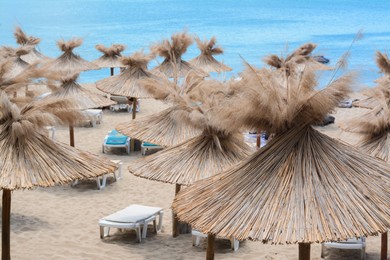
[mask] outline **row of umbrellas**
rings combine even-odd
[[[390,225],[389,202],[389,165],[358,150],[328,137],[311,127],[321,121],[342,99],[346,98],[353,81],[349,75],[334,80],[321,91],[315,89],[317,83],[315,70],[321,69],[309,56],[316,45],[306,44],[285,58],[272,55],[265,59],[270,68],[258,69],[248,65],[240,81],[222,83],[203,80],[178,88],[185,91],[172,93],[172,88],[158,93],[159,99],[172,101],[173,106],[157,115],[152,115],[150,124],[142,119],[118,125],[117,130],[131,136],[165,145],[169,148],[134,162],[128,169],[131,173],[148,179],[188,186],[177,194],[172,207],[178,219],[209,235],[211,243],[216,235],[228,238],[233,236],[241,240],[247,239],[278,244],[298,242],[302,250],[309,248],[310,243],[342,240],[361,235],[373,235],[386,232]],[[273,140],[265,147],[250,156],[242,150],[225,163],[220,159],[238,149],[231,134],[227,141],[231,146],[222,146],[227,134],[243,128],[250,129],[263,129],[276,134]],[[191,138],[181,128],[192,129],[194,125],[206,127],[201,134]],[[171,141],[172,133],[181,133],[178,144]],[[162,87],[152,87],[152,81],[147,81],[147,88],[151,93]],[[309,260],[310,250],[299,255]],[[213,252],[208,252],[208,259],[213,259]],[[237,104],[245,104],[240,110],[236,109]],[[216,167],[217,163],[224,164],[224,169]],[[182,122],[173,129],[174,122]],[[160,136],[161,129],[169,129]],[[203,144],[204,137],[210,139]]]
[[[147,120],[141,119],[118,125],[117,129],[126,135],[170,147],[155,154],[137,161],[128,170],[137,176],[154,180],[177,184],[173,210],[179,219],[208,234],[212,243],[215,235],[275,243],[299,243],[307,248],[307,243],[339,240],[359,235],[371,235],[385,232],[389,227],[389,173],[389,166],[385,163],[363,154],[358,150],[333,140],[310,127],[325,117],[348,93],[348,88],[352,83],[349,76],[339,78],[320,91],[315,90],[317,65],[310,56],[316,45],[310,44],[304,45],[285,58],[273,55],[265,58],[269,68],[257,69],[248,64],[239,81],[220,82],[215,80],[206,80],[204,75],[196,69],[187,70],[189,65],[180,59],[192,40],[184,33],[178,33],[154,48],[156,53],[166,58],[160,67],[168,76],[174,78],[173,83],[158,73],[147,74],[147,63],[152,58],[139,52],[127,58],[120,58],[128,65],[122,73],[96,83],[110,93],[124,90],[136,84],[126,78],[136,72],[143,76],[138,86],[155,98],[171,102],[173,106],[153,116]],[[265,147],[252,154],[238,134],[244,129],[264,129],[275,134],[275,138]],[[82,43],[78,40],[57,43],[64,53],[51,67],[45,67],[46,73],[61,62],[78,58],[71,51]],[[55,76],[66,75],[64,82],[76,90],[74,73],[80,62],[69,66],[61,65],[68,71],[52,72]],[[197,41],[208,53],[217,54],[221,50],[213,49],[216,40],[208,42]],[[187,75],[184,82],[178,83],[178,77]],[[123,77],[120,84],[111,79]],[[116,90],[112,91],[108,86],[115,83]],[[213,258],[213,252],[208,252],[209,259]],[[180,185],[188,186],[180,192]],[[164,129],[164,137],[158,130]]]

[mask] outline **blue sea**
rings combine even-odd
[[[390,0],[359,1],[353,0],[311,0],[280,1],[268,0],[246,0],[236,1],[230,0],[198,1],[182,0],[83,0],[16,0],[14,1],[1,1],[0,32],[0,45],[17,46],[13,34],[15,27],[19,26],[29,35],[41,38],[39,49],[42,53],[50,57],[58,57],[61,53],[55,42],[61,39],[68,40],[74,37],[80,37],[84,39],[83,45],[75,49],[75,53],[90,61],[98,58],[102,54],[93,47],[97,44],[110,45],[114,43],[124,44],[128,47],[122,54],[129,55],[143,48],[146,53],[151,45],[169,38],[174,33],[186,30],[189,34],[198,36],[202,39],[217,38],[217,44],[224,48],[224,54],[215,57],[233,68],[232,73],[226,73],[223,77],[228,78],[235,76],[244,68],[243,59],[257,67],[263,66],[262,57],[271,54],[284,55],[307,42],[312,42],[318,45],[314,53],[330,58],[330,65],[335,65],[339,58],[350,49],[349,64],[347,71],[353,70],[359,72],[359,84],[373,86],[374,80],[381,75],[375,63],[375,51],[387,52],[390,41]],[[80,83],[93,82],[108,76],[108,68],[97,71],[81,72]],[[183,60],[188,60],[200,54],[194,43],[183,56]],[[352,44],[354,38],[359,31],[363,32],[363,38]],[[149,63],[149,69],[157,65],[162,59],[158,59]]]

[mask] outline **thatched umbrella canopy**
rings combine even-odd
[[[380,159],[389,164],[390,160],[390,90],[390,79],[388,76],[388,72],[390,72],[390,63],[386,56],[377,51],[377,63],[381,70],[387,74],[378,81],[378,85],[372,92],[370,96],[366,101],[372,103],[370,104],[376,106],[360,117],[352,118],[350,121],[346,130],[359,133],[362,137],[362,139],[357,146],[364,151],[373,156]],[[386,259],[387,255],[387,232],[382,234],[381,259]]]
[[[61,51],[64,53],[55,59],[49,61],[42,66],[43,70],[44,70],[50,73],[56,73],[65,76],[65,77],[74,75],[76,73],[80,73],[81,71],[94,70],[100,69],[99,67],[93,63],[85,60],[80,57],[80,56],[73,53],[73,49],[78,47],[82,44],[83,40],[75,38],[68,41],[60,40],[56,42]]]
[[[37,50],[36,46],[40,43],[40,39],[32,36],[27,36],[23,30],[19,27],[16,27],[15,30],[14,35],[16,39],[16,42],[22,46],[33,46],[32,51],[20,57],[23,59],[23,60],[30,64],[36,63],[37,62],[41,62],[50,59]]]
[[[166,78],[162,77],[161,79],[151,78],[144,79],[140,83],[145,91],[154,98],[172,104],[172,106],[162,111],[149,116],[122,123],[116,126],[116,129],[123,134],[133,138],[168,147],[176,145],[181,143],[200,134],[203,130],[198,126],[193,124],[190,119],[190,113],[194,109],[188,106],[188,92],[195,88],[199,84],[201,79],[198,77],[193,77],[189,75],[181,86],[180,86]]]
[[[200,129],[203,130],[201,134],[182,143],[163,150],[157,153],[133,162],[128,169],[134,175],[152,180],[175,184],[177,193],[180,189],[181,185],[190,185],[196,181],[213,175],[239,162],[250,154],[251,150],[249,146],[244,142],[243,134],[237,129],[226,131],[220,131],[210,127],[208,116],[213,107],[220,105],[225,97],[217,94],[224,88],[223,84],[216,81],[203,81],[197,85],[189,95],[189,100],[183,99],[186,103],[187,108],[190,112],[187,115],[189,120]],[[173,220],[173,237],[178,236],[178,231],[177,222]]]
[[[118,75],[100,80],[96,82],[96,87],[101,91],[115,95],[130,97],[143,98],[149,98],[153,96],[148,93],[140,82],[142,79],[149,78],[158,78],[147,70],[147,65],[153,57],[152,55],[146,55],[141,51],[135,53],[128,57],[124,57],[120,58],[121,63],[123,67],[126,67],[125,70]]]
[[[59,87],[52,86],[53,92],[49,95],[43,99],[59,98],[65,99],[69,99],[73,100],[75,104],[74,108],[82,110],[92,108],[104,107],[112,105],[116,103],[116,102],[103,96],[93,92],[83,87],[76,82],[78,74],[65,76],[61,78],[61,83]],[[73,125],[70,125],[70,145],[74,147],[74,129]]]
[[[192,138],[200,134],[201,130],[195,127],[189,122],[188,117],[189,112],[186,106],[175,105],[162,111],[146,117],[138,118],[137,119],[119,124],[115,128],[121,133],[136,139],[167,147],[170,147],[179,144]]]
[[[7,62],[8,63],[6,72],[2,75],[2,79],[5,80],[9,80],[18,76],[19,75],[28,68],[29,68],[30,64],[25,61],[20,57],[31,52],[32,48],[31,46],[23,46],[15,49],[10,47],[7,47],[7,58],[4,58],[3,63]]]
[[[381,97],[384,88],[390,90],[390,60],[387,54],[377,51],[376,54],[376,63],[380,70],[380,72],[384,74],[382,77],[376,80],[377,87],[365,91],[364,94],[367,98],[353,102],[353,107],[359,107],[363,108],[372,109],[377,106],[380,105],[378,101]]]
[[[56,107],[69,108],[69,100],[43,102],[27,105],[21,110],[15,105],[10,102],[4,93],[0,93],[0,105],[1,109],[0,118],[0,137],[1,157],[0,186],[3,191],[2,214],[2,259],[10,259],[10,223],[11,191],[18,189],[29,189],[38,186],[45,187],[68,183],[74,180],[99,176],[115,170],[118,167],[108,159],[55,142],[48,137],[44,126],[55,124],[58,118],[71,119],[75,114],[72,116],[66,110],[52,109]]]
[[[231,118],[236,124],[250,125],[275,133],[275,137],[265,146],[244,161],[219,174],[195,183],[177,195],[172,206],[179,219],[187,222],[202,232],[225,237],[234,237],[240,240],[247,239],[275,244],[299,243],[300,259],[310,259],[310,243],[344,240],[352,237],[374,235],[387,230],[390,225],[390,195],[389,191],[390,177],[390,166],[381,161],[363,153],[356,149],[331,138],[312,128],[313,124],[322,120],[348,93],[348,87],[352,82],[349,77],[342,77],[333,81],[321,91],[315,90],[316,83],[314,71],[307,69],[300,73],[294,73],[294,66],[290,66],[290,71],[286,76],[286,82],[281,85],[279,76],[273,77],[273,71],[263,69],[261,75],[253,69],[248,69],[243,75],[244,83],[238,99],[243,97],[248,107],[255,108],[242,111],[240,118]]]
[[[147,66],[149,62],[155,55],[145,55],[143,51],[135,52],[135,53],[128,57],[124,57],[120,58],[121,64],[127,68],[119,74],[115,76],[100,80],[96,82],[97,88],[104,92],[109,93],[114,95],[125,96],[131,99],[133,105],[132,114],[132,118],[135,119],[136,117],[136,104],[138,98],[148,98],[152,97],[144,88],[140,83],[143,79],[152,78],[158,78],[147,70]]]
[[[198,38],[196,38],[197,45],[201,52],[200,55],[189,61],[189,63],[196,67],[201,69],[207,73],[214,72],[220,73],[226,71],[230,71],[233,69],[216,60],[213,56],[218,55],[223,53],[223,49],[219,46],[215,46],[216,42],[216,38],[212,37],[208,42],[208,40],[202,41]]]
[[[121,55],[121,52],[126,48],[124,45],[120,44],[114,44],[109,47],[105,47],[104,45],[100,44],[99,44],[94,47],[98,50],[103,53],[103,55],[94,61],[92,62],[101,68],[110,68],[112,77],[114,74],[114,68],[119,67],[123,67],[123,65],[120,59]]]
[[[193,41],[191,37],[185,32],[174,34],[171,37],[171,41],[167,40],[163,40],[162,42],[151,47],[152,52],[159,56],[163,57],[164,61],[159,65],[152,70],[152,72],[161,72],[167,76],[176,80],[181,77],[185,77],[188,73],[193,72],[199,75],[205,77],[209,74],[205,72],[202,69],[198,68],[183,60],[182,59],[182,55],[186,52],[187,48],[191,45]]]

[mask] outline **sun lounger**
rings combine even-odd
[[[54,126],[47,126],[46,129],[48,130],[50,138],[51,138],[53,141],[55,137],[55,133],[56,129]]]
[[[201,238],[207,238],[207,234],[202,233],[196,230],[192,230],[192,240],[193,246],[199,246]],[[239,240],[236,239],[232,237],[231,239],[230,237],[231,244],[231,248],[232,250],[237,251],[239,247]]]
[[[102,109],[87,109],[83,111],[84,113],[88,118],[88,122],[91,127],[95,127],[97,125],[95,124],[100,124],[102,121],[103,114]]]
[[[107,177],[111,175],[112,174],[114,178],[115,181],[117,181],[121,179],[122,177],[122,162],[119,160],[110,160],[113,162],[117,164],[118,165],[118,169],[115,171],[111,173],[108,173],[102,176],[97,177],[96,180],[98,190],[99,190],[103,189],[106,185],[107,181]],[[72,187],[76,186],[79,182],[80,181],[76,180],[72,183]]]
[[[123,209],[99,220],[100,232],[100,238],[102,239],[109,235],[110,228],[126,229],[130,229],[135,230],[137,237],[137,241],[141,243],[141,240],[146,238],[148,224],[153,221],[153,227],[155,232],[161,230],[163,217],[163,209],[158,207],[153,207],[133,204]],[[156,218],[158,215],[158,225],[156,225]]]
[[[324,256],[324,252],[325,248],[333,248],[342,249],[361,250],[361,255],[360,259],[365,259],[365,254],[366,244],[365,237],[362,237],[358,238],[352,238],[345,241],[335,242],[328,242],[322,243],[321,258],[325,257]]]
[[[163,149],[163,147],[158,145],[146,142],[142,142],[141,147],[141,154],[144,155],[149,155],[159,151]]]
[[[104,153],[106,152],[106,148],[125,148],[128,155],[129,153],[130,155],[130,137],[120,134],[119,132],[114,129],[115,130],[110,131],[105,137],[102,147],[102,152]]]

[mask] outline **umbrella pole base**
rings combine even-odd
[[[11,201],[11,191],[7,189],[3,189],[2,204],[2,256],[2,260],[9,260],[10,258],[10,221]]]
[[[207,239],[207,245],[206,260],[214,260],[214,256],[215,254],[214,250],[215,240],[215,235],[213,234],[208,234]]]
[[[310,260],[310,243],[299,243],[299,254],[298,259],[301,260]]]

